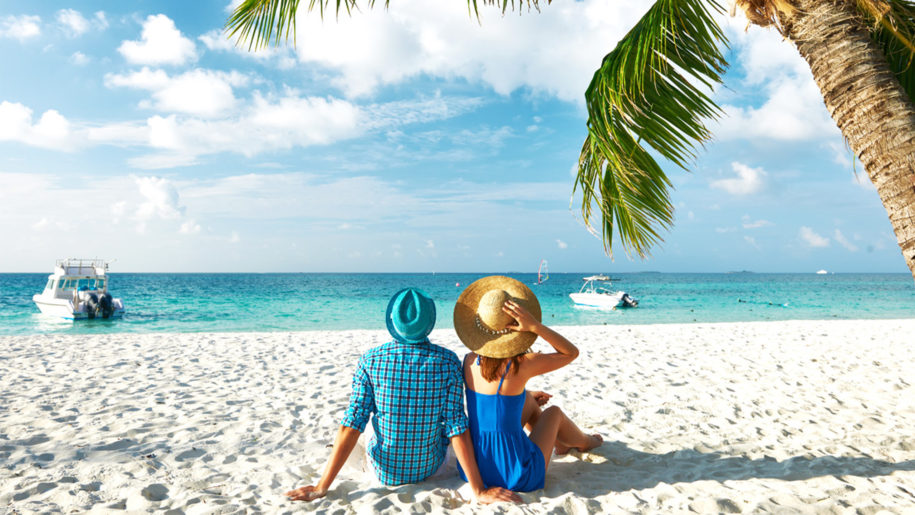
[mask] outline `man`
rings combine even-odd
[[[386,325],[394,340],[366,352],[360,359],[354,374],[352,395],[324,473],[316,485],[305,486],[286,493],[292,500],[311,501],[325,496],[339,471],[351,453],[370,418],[374,432],[367,449],[369,462],[379,480],[387,486],[419,482],[434,474],[443,464],[449,440],[478,502],[485,503],[504,501],[521,502],[517,493],[501,488],[485,488],[477,467],[463,403],[463,381],[461,364],[454,352],[430,343],[427,337],[435,324],[435,303],[418,289],[407,288],[392,296],[386,311]]]

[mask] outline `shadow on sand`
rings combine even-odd
[[[607,477],[605,485],[612,492],[647,489],[662,483],[671,484],[706,480],[721,481],[735,481],[753,479],[775,479],[789,481],[803,480],[824,476],[849,476],[870,477],[888,475],[896,471],[915,471],[915,459],[895,463],[863,456],[859,457],[837,457],[831,456],[809,457],[797,456],[781,461],[768,457],[753,459],[741,456],[723,456],[718,453],[704,453],[689,448],[664,454],[653,454],[632,449],[622,442],[607,442],[591,453],[605,458],[601,463],[565,462],[551,463],[548,475],[554,479],[589,476]]]

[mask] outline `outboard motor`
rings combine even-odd
[[[86,301],[86,312],[89,319],[94,319],[98,310],[99,303],[99,299],[96,293],[90,292]]]
[[[111,317],[114,311],[112,296],[108,293],[104,293],[99,297],[98,306],[98,312],[102,317],[106,319]]]
[[[638,305],[638,300],[634,299],[631,297],[626,293],[624,293],[621,299],[623,304],[623,307],[637,307]]]

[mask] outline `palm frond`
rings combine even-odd
[[[633,249],[641,258],[647,256],[650,248],[662,239],[659,230],[671,227],[674,211],[669,196],[670,181],[644,145],[684,169],[695,158],[694,149],[712,136],[703,121],[720,116],[720,109],[703,90],[719,83],[727,65],[722,53],[728,42],[709,10],[724,11],[716,0],[659,0],[604,59],[586,92],[588,134],[581,152],[575,186],[582,191],[582,216],[590,229],[594,207],[599,208],[605,251],[612,257],[613,238],[617,234],[628,256]]]
[[[857,5],[859,11],[872,26],[871,33],[871,38],[883,52],[891,69],[897,77],[910,99],[915,103],[915,67],[913,67],[913,58],[915,58],[915,5],[909,0],[858,0]]]

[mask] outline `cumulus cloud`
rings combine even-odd
[[[820,248],[827,247],[831,244],[829,239],[818,234],[811,228],[806,226],[802,226],[799,231],[799,236],[804,243],[813,248]]]
[[[859,250],[857,246],[848,240],[842,232],[837,228],[834,233],[834,237],[837,242],[846,249],[851,252],[856,252]]]
[[[21,42],[37,37],[41,34],[41,29],[40,24],[41,20],[39,16],[27,15],[19,16],[8,16],[0,18],[0,37],[5,38],[17,39]]]
[[[180,234],[190,235],[199,233],[201,231],[201,227],[195,220],[189,219],[182,224],[179,229]]]
[[[135,216],[138,221],[143,222],[157,218],[162,219],[177,219],[183,215],[185,208],[180,205],[178,191],[172,182],[165,178],[151,176],[147,177],[136,177],[135,181],[140,194],[145,201],[139,205]]]
[[[767,220],[762,219],[753,221],[747,214],[742,219],[743,222],[742,225],[744,229],[755,229],[774,225],[773,223]]]
[[[616,2],[589,0],[541,5],[542,13],[534,12],[502,16],[501,9],[481,5],[482,23],[477,23],[460,2],[433,3],[421,0],[404,0],[387,9],[365,9],[332,21],[301,9],[297,21],[298,35],[296,52],[300,62],[319,65],[333,72],[332,83],[350,97],[373,94],[381,85],[398,83],[422,75],[445,78],[458,78],[487,85],[500,94],[506,95],[521,88],[575,102],[582,102],[584,91],[604,56],[654,2],[647,0]]]
[[[195,69],[176,76],[170,76],[162,69],[152,70],[146,66],[140,70],[125,74],[109,74],[105,76],[105,84],[109,87],[125,87],[150,91],[152,95],[152,103],[147,102],[142,105],[168,112],[175,112],[207,117],[212,117],[227,113],[235,106],[237,101],[232,88],[246,85],[249,81],[248,77],[237,72],[225,72],[202,69]]]
[[[89,21],[83,17],[81,13],[73,9],[62,9],[57,12],[57,21],[64,29],[68,36],[73,37],[77,37],[88,31],[90,27]]]
[[[568,246],[569,245],[565,242],[559,239],[556,240],[557,244],[557,247],[560,249],[566,249]]]
[[[733,195],[748,195],[757,193],[764,190],[766,173],[762,168],[752,168],[744,164],[737,162],[732,162],[732,168],[737,176],[733,178],[722,179],[710,182],[710,186],[714,188],[723,190]]]
[[[719,122],[720,126],[713,129],[717,138],[722,140],[763,138],[784,141],[835,140],[839,135],[839,131],[824,106],[821,94],[813,79],[809,67],[791,43],[780,36],[777,31],[754,26],[746,30],[746,19],[741,17],[725,19],[726,33],[738,56],[732,61],[746,72],[742,85],[752,99],[758,98],[761,92],[765,101],[758,105],[738,105],[729,99],[722,107],[725,114]]]
[[[64,150],[71,150],[74,146],[74,141],[69,121],[57,111],[53,109],[48,110],[43,113],[37,122],[33,122],[32,110],[22,104],[3,101],[0,105],[0,141],[16,141],[34,146]]]
[[[77,51],[72,54],[70,58],[70,62],[78,66],[84,66],[90,62],[90,58],[81,52]]]
[[[118,50],[129,63],[145,65],[181,65],[197,59],[196,46],[193,41],[183,36],[171,19],[162,14],[148,16],[144,22],[140,41],[123,41]]]

